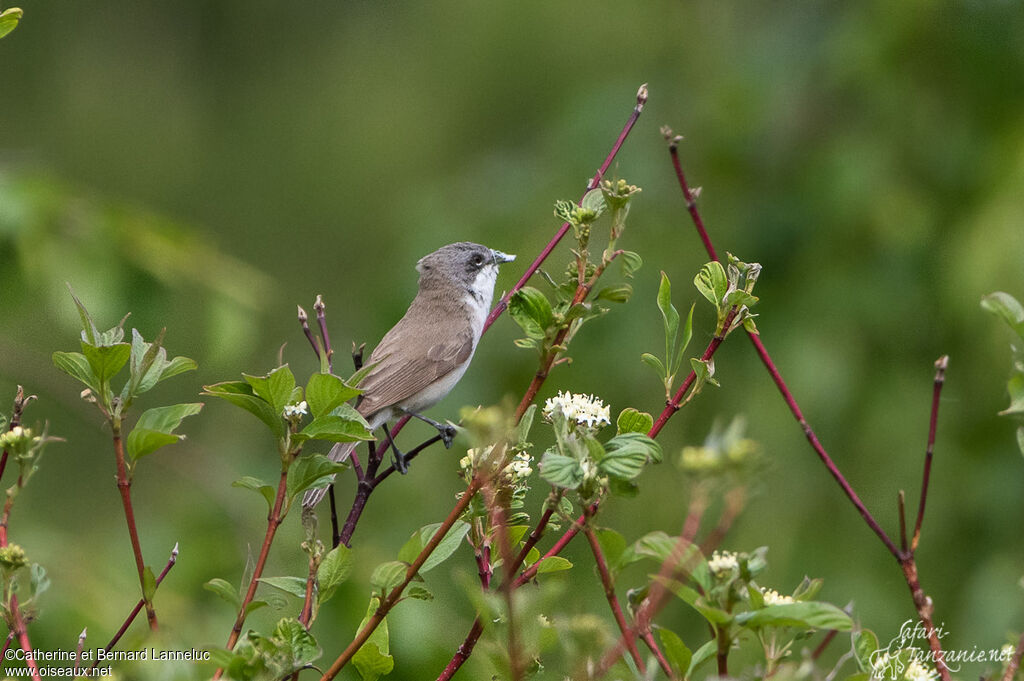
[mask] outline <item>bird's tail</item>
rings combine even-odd
[[[329,452],[328,457],[330,460],[341,463],[347,460],[355,448],[358,442],[346,442],[344,443],[336,443]],[[326,494],[328,489],[326,486],[322,488],[312,489],[306,491],[303,497],[303,507],[311,509],[320,503]]]

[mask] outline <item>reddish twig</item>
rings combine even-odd
[[[708,503],[706,495],[698,488],[692,496],[683,526],[671,552],[661,564],[658,575],[652,584],[649,593],[638,609],[633,627],[629,631],[628,636],[635,636],[639,633],[649,632],[654,615],[665,605],[669,592],[666,583],[673,580],[679,580],[689,573],[701,554],[691,553],[689,559],[684,561],[687,553],[693,545]],[[628,645],[627,633],[624,633],[615,646],[602,656],[599,668],[596,672],[594,678],[602,677],[620,657]]]
[[[622,637],[623,645],[628,651],[641,674],[646,674],[646,666],[636,646],[635,639],[635,633],[627,622],[615,592],[614,582],[597,538],[591,527],[587,526],[584,531],[594,557],[606,599],[610,607]]]
[[[241,633],[242,627],[247,616],[248,607],[254,598],[275,534],[283,519],[281,513],[285,499],[287,486],[287,469],[283,467],[273,507],[268,515],[267,530],[248,588],[242,602],[226,646],[227,650],[232,650]],[[218,669],[214,676],[215,680],[222,675],[223,669]]]
[[[938,419],[938,414],[941,392],[944,384],[945,372],[948,367],[949,356],[944,355],[935,362],[936,371],[933,383],[933,395],[926,452],[922,478],[922,485],[918,512],[911,544],[911,552],[915,552],[919,542],[922,523],[924,515],[929,484]]]
[[[488,329],[507,307],[508,302],[513,294],[524,286],[527,282],[540,267],[561,240],[570,229],[570,223],[563,223],[560,228],[525,272],[515,286],[503,295],[486,320],[483,328],[484,332]],[[607,156],[597,172],[587,185],[584,195],[598,186],[638,119],[648,98],[647,84],[643,84],[638,90],[635,107]]]
[[[943,357],[935,363],[937,371],[934,386],[929,438],[923,473],[922,493],[914,535],[909,551],[899,549],[870,513],[817,438],[764,346],[758,334],[746,331],[758,355],[797,422],[817,455],[868,526],[897,560],[902,570],[920,619],[927,632],[932,655],[939,673],[943,681],[950,681],[949,670],[944,662],[944,655],[932,621],[933,604],[921,587],[913,555],[919,539],[929,480],[939,400],[948,358]],[[697,209],[678,160],[678,138],[672,138],[670,131],[665,137],[670,138],[669,151],[677,171],[677,179],[687,201],[690,214],[709,255],[714,260],[718,260]]]
[[[104,648],[105,653],[110,652],[127,631],[132,623],[141,611],[145,604],[143,598],[139,600],[125,619],[121,626]],[[155,585],[158,587],[175,564],[179,551],[178,543],[176,543],[167,562],[159,575],[155,578]],[[98,659],[93,663],[92,668],[96,668],[99,664],[100,660]]]
[[[121,498],[141,588],[143,592],[143,598],[150,630],[154,631],[158,629],[158,624],[154,606],[152,602],[145,592],[145,572],[146,568],[143,558],[131,498],[131,479],[128,474],[125,457],[124,446],[119,422],[115,420],[114,427],[113,441],[117,471],[117,485]]]
[[[370,617],[366,625],[360,630],[352,641],[322,676],[320,681],[329,681],[334,678],[372,634],[400,599],[403,591],[414,578],[425,561],[431,555],[454,524],[461,516],[480,488],[481,482],[478,478],[474,477],[458,502],[416,558],[407,569],[404,579],[384,597],[375,613]]]
[[[25,661],[34,681],[41,681],[40,673],[34,658],[32,645],[27,630],[26,624],[21,612],[17,596],[12,592],[10,596],[8,612],[9,622],[9,632],[8,641],[4,648],[5,653],[13,638],[17,639],[21,648],[25,654]],[[25,397],[23,387],[18,385],[8,429],[11,430],[20,425],[23,411],[26,404],[36,397],[34,396]],[[0,547],[8,547],[8,533],[9,519],[15,496],[9,494],[5,503],[0,526]],[[4,449],[0,463],[4,467],[8,458],[8,451]],[[20,473],[15,486],[20,490],[24,484]]]

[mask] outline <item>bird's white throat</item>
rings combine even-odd
[[[474,334],[474,348],[481,335],[484,323],[491,309],[495,284],[498,271],[498,266],[489,263],[479,271],[467,291],[464,301],[470,312],[470,318]]]

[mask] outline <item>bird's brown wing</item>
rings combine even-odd
[[[435,319],[428,321],[408,315],[385,335],[371,355],[369,362],[380,362],[358,387],[364,390],[358,409],[364,416],[402,401],[426,388],[468,360],[473,352],[473,335],[468,323],[461,332],[453,334],[450,324],[444,324]],[[406,333],[407,326],[418,327],[419,333]]]

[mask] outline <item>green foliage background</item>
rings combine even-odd
[[[202,384],[271,369],[280,345],[299,374],[316,367],[293,313],[322,292],[341,361],[351,340],[373,344],[400,315],[415,291],[415,259],[447,242],[469,239],[521,256],[498,280],[507,289],[554,231],[553,200],[578,196],[628,114],[638,85],[649,82],[651,99],[614,170],[641,187],[623,245],[645,256],[633,302],[587,327],[573,345],[573,364],[555,371],[541,399],[558,388],[599,394],[613,406],[659,410],[662,387],[638,357],[662,343],[655,301],[659,268],[669,273],[680,309],[698,296],[688,283],[706,258],[689,224],[658,127],[667,123],[687,138],[680,150],[716,245],[763,266],[758,323],[763,339],[825,445],[886,528],[895,533],[896,490],[905,488],[915,508],[935,358],[951,355],[919,565],[952,648],[996,647],[1023,624],[1020,529],[1024,470],[1011,423],[995,415],[1005,404],[1009,332],[977,305],[993,289],[1024,295],[1024,11],[1012,0],[835,3],[609,2],[404,3],[100,2],[27,2],[21,25],[0,43],[0,399],[8,400],[18,382],[40,395],[27,420],[46,420],[68,443],[54,446],[15,509],[10,534],[54,579],[32,641],[41,648],[71,648],[83,626],[100,646],[130,606],[138,587],[115,489],[109,439],[74,383],[50,365],[51,351],[75,347],[77,316],[63,283],[69,281],[103,327],[127,313],[148,338],[166,324],[169,351],[197,359],[200,370],[162,385],[142,406],[195,400]],[[841,605],[853,600],[862,620],[886,641],[914,611],[897,567],[818,463],[745,339],[737,335],[717,355],[719,390],[708,389],[659,438],[669,454],[703,439],[713,418],[742,413],[773,464],[724,547],[743,551],[769,544],[770,581],[789,592],[805,573],[827,578],[821,597]],[[133,493],[147,562],[160,566],[176,541],[182,557],[155,600],[168,645],[223,645],[234,615],[201,585],[215,575],[238,581],[245,552],[262,537],[262,501],[228,484],[246,473],[272,478],[278,459],[258,424],[222,404],[211,404],[182,428],[190,437],[140,466]],[[368,573],[421,525],[443,518],[458,487],[456,453],[437,450],[377,492],[355,537],[357,573],[321,620],[322,641],[333,654],[365,612]],[[467,550],[430,576],[441,602],[402,604],[391,620],[397,679],[419,679],[439,671],[473,619],[450,575],[474,571]],[[453,418],[462,404],[491,403],[526,389],[535,354],[511,348],[517,330],[504,318],[488,333],[466,378],[432,415]],[[641,478],[642,498],[610,502],[605,520],[632,537],[659,527],[675,534],[684,513],[674,472]],[[289,519],[267,574],[304,574],[296,517]],[[565,608],[607,615],[597,579],[578,579]],[[693,646],[705,632],[679,605],[664,617]],[[693,349],[708,341],[711,310],[698,304]],[[266,628],[279,614],[265,609],[249,620]],[[584,546],[569,551],[590,575]]]

